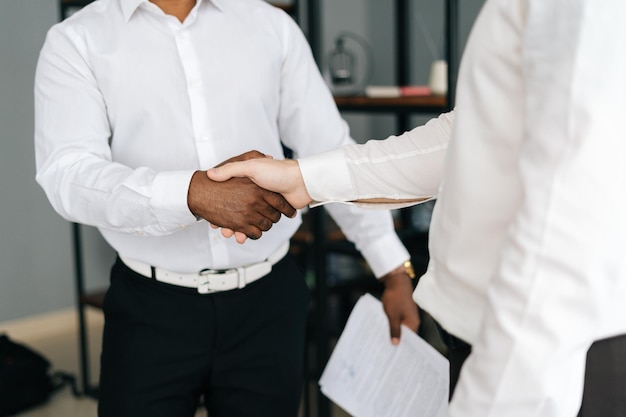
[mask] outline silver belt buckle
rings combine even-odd
[[[229,283],[229,279],[234,277],[235,279],[239,275],[237,269],[215,270],[210,270],[200,270],[197,291],[201,294],[209,294],[228,290],[237,288],[237,284],[234,285]]]

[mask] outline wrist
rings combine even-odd
[[[390,283],[390,281],[394,281],[399,279],[412,281],[416,276],[412,264],[410,260],[408,260],[385,275],[383,279],[386,284]]]
[[[416,277],[413,266],[410,260],[407,260],[401,265],[394,269],[391,273],[398,274],[404,274],[410,278],[411,279],[415,279]]]

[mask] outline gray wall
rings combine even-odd
[[[57,0],[0,0],[0,147],[0,265],[0,322],[70,307],[74,304],[74,267],[73,263],[70,225],[52,210],[43,192],[34,180],[33,111],[33,80],[37,57],[47,29],[58,20]],[[85,241],[88,285],[92,287],[106,285],[108,264],[114,255],[94,229],[85,228]]]
[[[0,168],[0,322],[71,307],[75,303],[73,250],[70,224],[54,213],[34,179],[33,116],[33,99],[32,86],[37,57],[47,29],[59,19],[57,0],[1,0],[0,27]],[[393,12],[390,0],[324,0],[323,5],[323,50],[331,51],[336,33],[343,31],[353,32],[367,39],[373,50],[376,64],[373,83],[391,85],[394,73],[392,39]],[[93,228],[83,228],[83,245],[85,260],[85,272],[88,288],[106,287],[109,266],[115,255]],[[382,138],[397,132],[393,117],[384,115],[347,114],[346,118],[352,126],[353,137],[360,141],[372,138]],[[425,84],[432,59],[420,32],[413,28],[411,58],[413,68],[412,83]],[[441,43],[443,18],[443,1],[427,0],[413,0],[414,14],[421,13],[435,39]],[[470,27],[483,0],[462,0],[460,29],[463,45]],[[415,123],[421,123],[425,117],[415,117]]]

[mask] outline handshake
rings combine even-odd
[[[298,163],[294,160],[276,160],[258,151],[251,151],[229,159],[217,166],[206,171],[198,171],[193,175],[188,192],[188,206],[193,214],[206,220],[215,228],[221,227],[222,236],[235,238],[238,243],[244,243],[247,238],[257,239],[284,215],[294,217],[297,209],[307,206],[312,200],[305,187]]]

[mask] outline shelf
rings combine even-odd
[[[391,98],[373,98],[365,96],[338,96],[334,97],[336,103],[340,111],[386,112],[392,112],[398,114],[404,114],[415,113],[416,111],[438,113],[444,112],[447,108],[447,100],[445,96],[439,96],[431,95],[429,96],[397,97]]]

